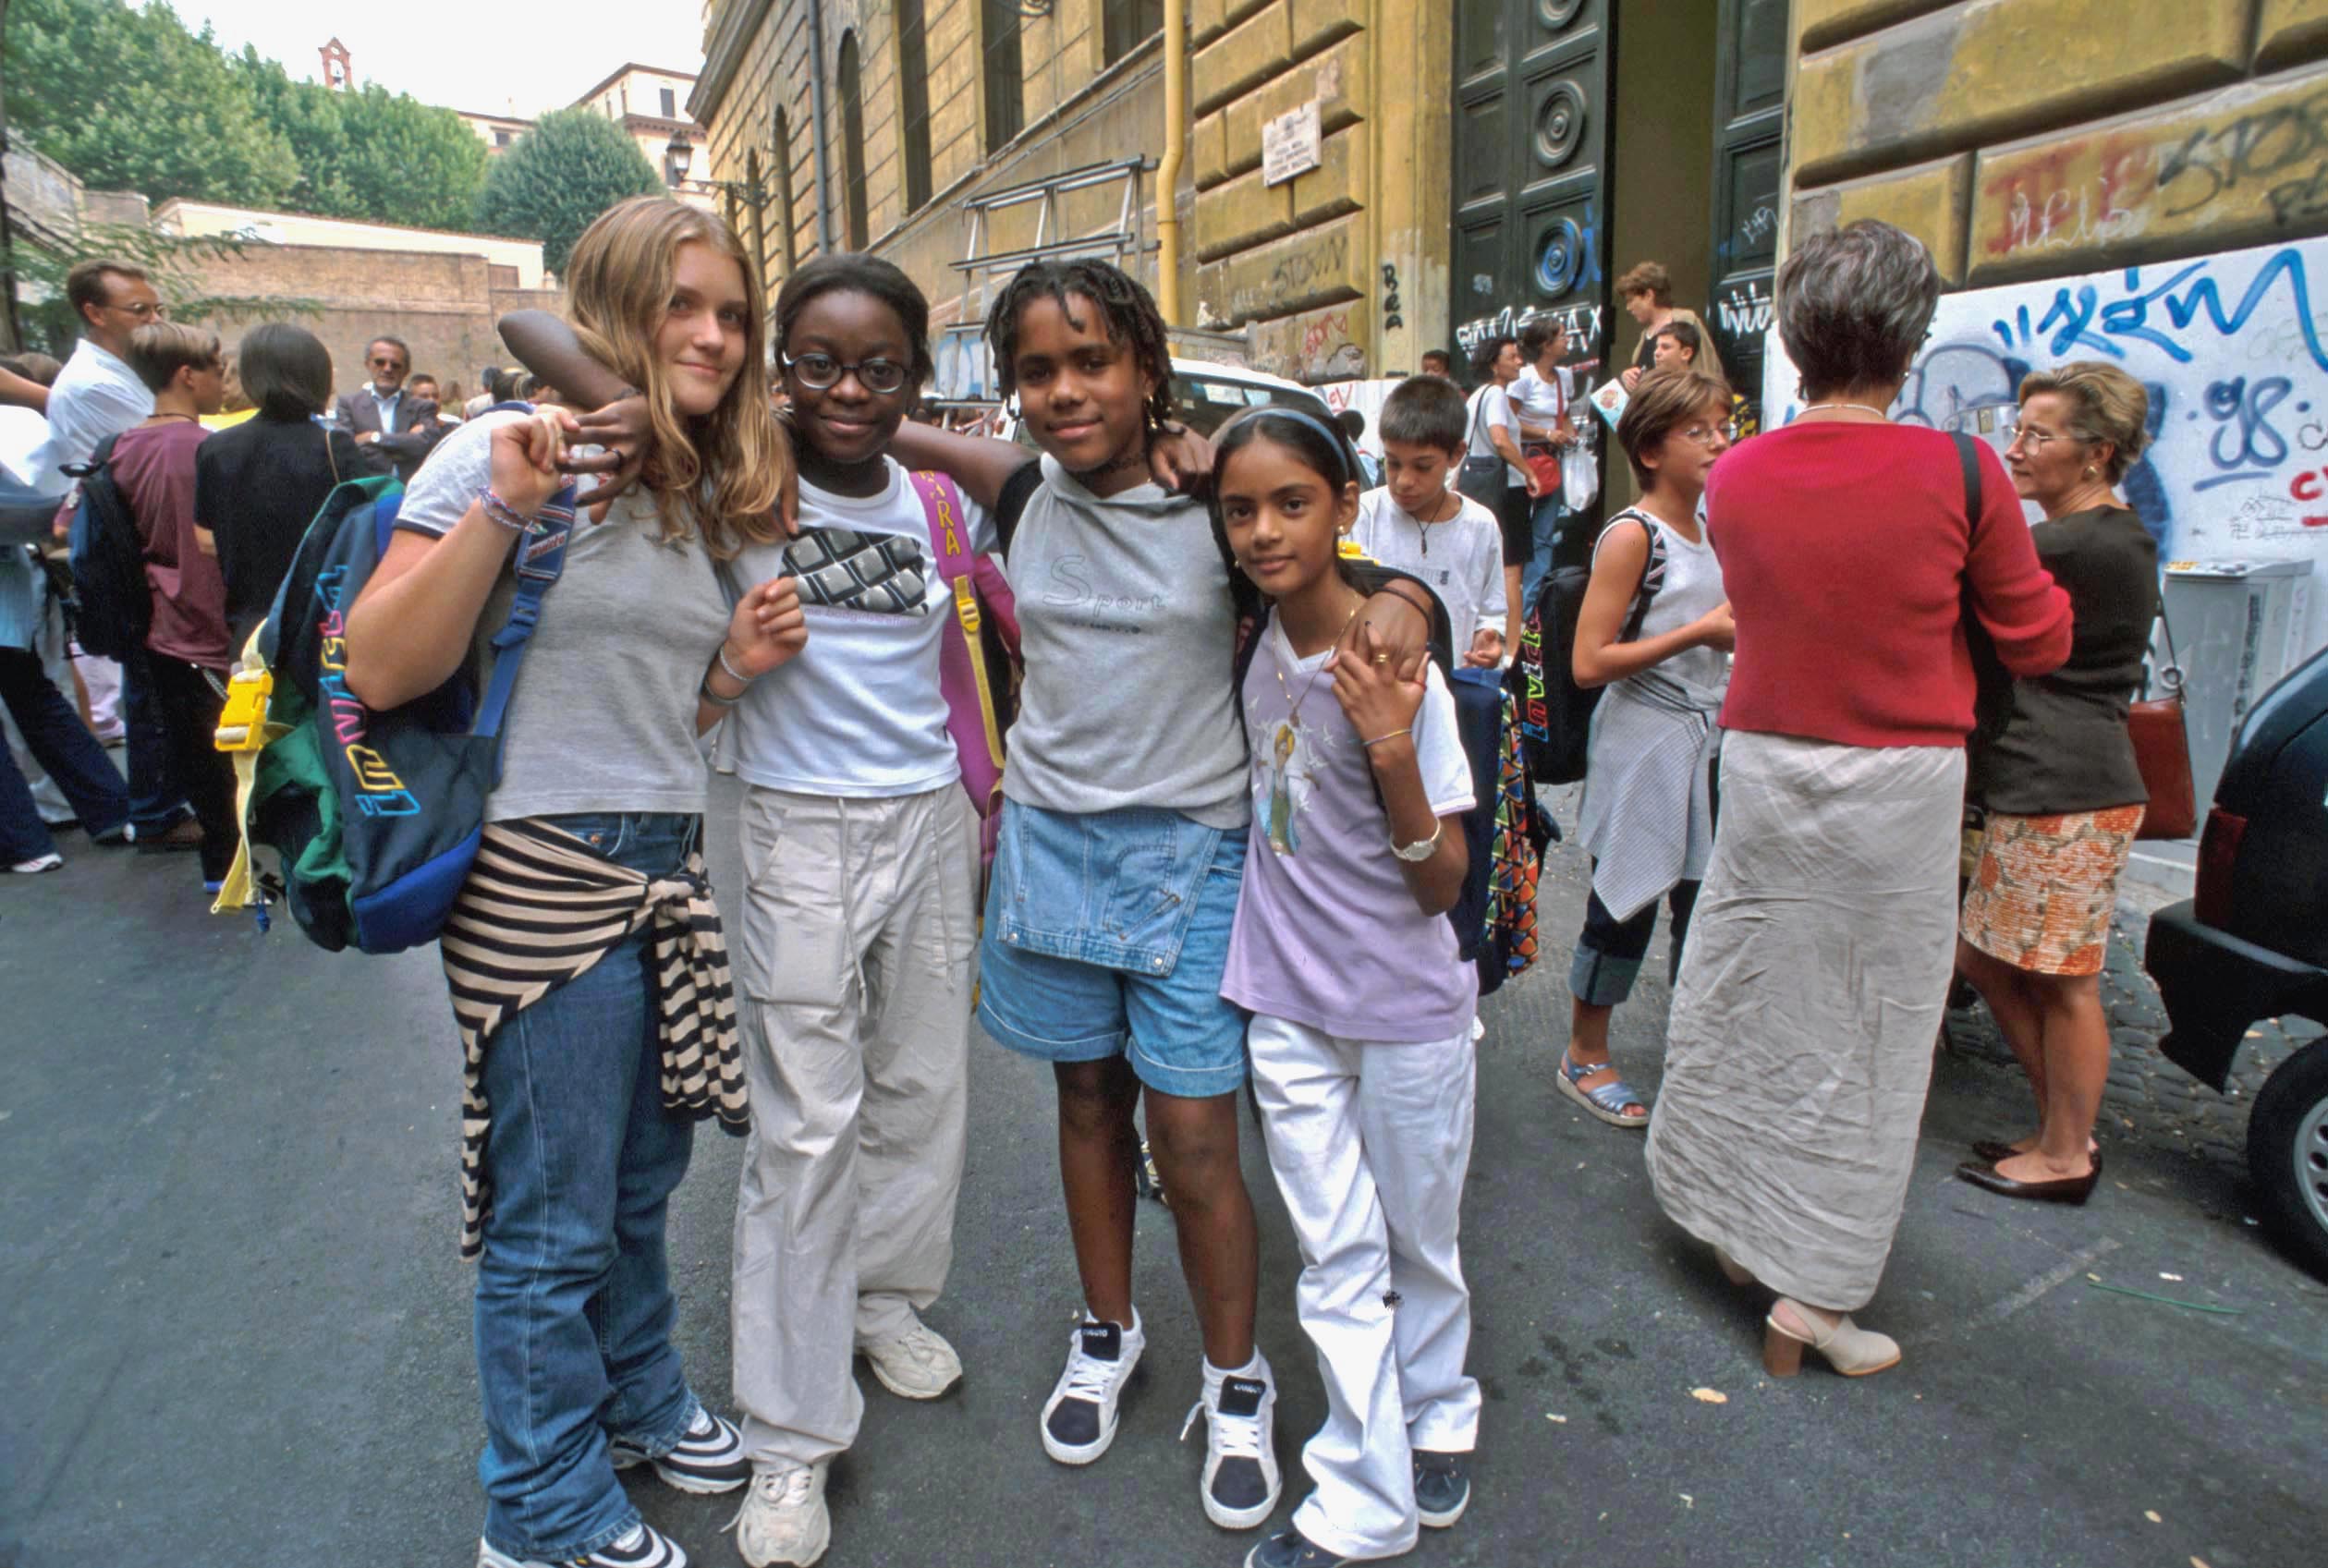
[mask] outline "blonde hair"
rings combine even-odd
[[[2113,364],[2089,360],[2067,362],[2050,371],[2032,371],[2022,379],[2017,395],[2022,407],[2034,395],[2050,393],[2062,396],[2071,405],[2070,434],[2087,444],[2112,444],[2114,450],[2104,470],[2111,484],[2117,484],[2149,443],[2147,394],[2139,382]]]
[[[127,347],[126,360],[150,392],[159,393],[169,384],[180,369],[224,368],[220,337],[214,331],[161,320],[135,327]]]
[[[1724,421],[1729,417],[1732,391],[1722,378],[1689,365],[1650,370],[1639,380],[1618,420],[1615,432],[1641,491],[1650,489],[1655,473],[1641,461],[1644,454],[1660,449],[1668,437],[1702,411],[1713,407]]]
[[[743,367],[747,371],[765,359],[765,304],[758,273],[737,237],[719,218],[664,195],[628,198],[600,215],[576,242],[567,269],[567,317],[585,352],[623,377],[645,396],[652,426],[640,481],[653,496],[664,541],[700,536],[714,559],[732,559],[747,542],[771,542],[777,535],[773,511],[792,468],[792,453],[754,376],[739,372],[714,410],[696,419],[676,411],[655,344],[673,293],[677,251],[684,243],[700,242],[737,263],[747,298]]]

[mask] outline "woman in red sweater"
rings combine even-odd
[[[2040,565],[2012,485],[1993,450],[1976,444],[1981,496],[1968,505],[1957,446],[1945,433],[1888,419],[1930,322],[1941,282],[1923,246],[1890,225],[1863,220],[1799,245],[1777,275],[1777,322],[1809,405],[1794,423],[1737,446],[1713,468],[1707,490],[1709,526],[1736,620],[1736,662],[1725,708],[1721,820],[1672,1009],[1666,1070],[1649,1135],[1649,1169],[1660,1203],[1682,1228],[1713,1246],[1725,1274],[1779,1293],[1766,1323],[1765,1364],[1774,1376],[1793,1373],[1807,1344],[1848,1376],[1880,1371],[1898,1362],[1896,1343],[1849,1320],[1876,1290],[1902,1209],[1954,952],[1957,843],[1975,686],[1964,620],[1977,617],[2013,675],[2034,677],[2059,666],[2070,651],[2070,603]]]

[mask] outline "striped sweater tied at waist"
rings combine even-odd
[[[665,1110],[701,1119],[715,1115],[731,1135],[746,1131],[748,1113],[731,980],[719,917],[700,850],[691,850],[680,870],[658,879],[607,860],[580,839],[542,820],[485,824],[478,856],[441,934],[441,953],[464,1050],[461,1166],[462,1210],[460,1254],[467,1259],[479,1256],[493,1197],[483,1161],[492,1123],[481,1073],[487,1042],[494,1031],[558,985],[580,977],[627,939],[651,924],[661,1051],[661,1086]]]

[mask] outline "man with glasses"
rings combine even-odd
[[[66,295],[80,320],[81,338],[47,395],[48,440],[34,461],[39,482],[64,488],[63,467],[88,463],[101,443],[133,428],[153,414],[155,400],[126,359],[136,329],[165,319],[166,311],[146,271],[130,261],[94,257],[75,264],[67,273]],[[91,718],[101,732],[110,729],[115,692],[118,692],[119,724],[126,741],[131,808],[129,832],[142,850],[191,850],[200,844],[200,831],[186,804],[184,787],[171,759],[142,656],[119,663],[82,656],[78,662],[90,692]]]
[[[408,391],[404,384],[410,367],[410,348],[399,338],[383,335],[369,343],[364,359],[372,379],[359,390],[339,396],[335,413],[338,425],[351,432],[373,473],[394,472],[408,482],[445,429],[437,419],[438,404]]]

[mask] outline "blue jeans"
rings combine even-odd
[[[1539,586],[1555,565],[1555,544],[1568,515],[1563,499],[1556,494],[1542,496],[1534,502],[1531,518],[1531,551],[1523,571],[1522,602],[1518,610],[1523,623],[1535,600]]]
[[[190,816],[176,755],[172,749],[146,651],[141,650],[121,662],[120,706],[127,756],[131,821],[139,837],[150,839],[165,833]]]
[[[27,649],[0,649],[0,694],[33,757],[55,782],[92,839],[120,828],[130,813],[121,776],[71,704],[48,677],[37,654]],[[0,745],[0,865],[19,863],[51,853],[55,846],[26,781],[5,747]]]
[[[689,1167],[694,1123],[664,1111],[648,931],[607,953],[595,966],[518,1013],[487,1039],[481,1074],[493,1122],[485,1160],[494,1191],[475,1292],[475,1339],[487,1440],[478,1471],[488,1498],[484,1536],[496,1549],[521,1559],[561,1560],[584,1555],[625,1535],[640,1520],[609,1464],[607,1437],[620,1435],[651,1455],[669,1452],[692,1418],[696,1405],[670,1336],[676,1315],[664,1247],[667,1204]],[[659,876],[682,863],[699,820],[674,814],[585,814],[551,819],[621,865]]]

